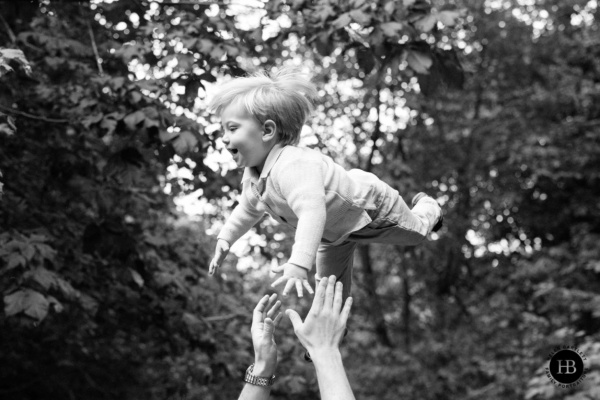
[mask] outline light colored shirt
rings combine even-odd
[[[296,229],[295,238],[289,262],[310,270],[315,260],[320,241],[337,244],[345,240],[351,233],[360,229],[372,221],[366,211],[376,209],[380,204],[387,185],[372,174],[358,169],[346,170],[331,159],[317,150],[294,146],[275,145],[268,155],[260,176],[255,168],[246,168],[242,180],[242,191],[238,205],[227,220],[218,237],[232,244],[250,229],[266,213],[281,223],[289,225]]]

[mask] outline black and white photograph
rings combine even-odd
[[[597,0],[0,0],[0,400],[600,400],[600,25]]]

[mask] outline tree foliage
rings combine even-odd
[[[185,398],[210,399],[235,398],[241,385],[234,385],[252,359],[248,316],[253,303],[268,289],[267,263],[285,261],[293,236],[265,218],[256,228],[238,261],[232,258],[220,277],[207,279],[206,268],[213,246],[211,235],[234,203],[239,172],[213,161],[221,152],[218,131],[203,102],[215,82],[253,70],[293,64],[310,69],[322,97],[304,143],[326,152],[345,166],[371,170],[408,197],[424,189],[445,205],[446,229],[417,248],[377,246],[361,249],[355,272],[355,304],[349,334],[342,349],[358,399],[473,398],[581,399],[598,397],[600,356],[598,303],[600,214],[598,200],[599,45],[595,1],[508,2],[397,0],[279,0],[248,2],[75,1],[0,2],[0,290],[2,294],[0,398]],[[314,375],[288,325],[283,325],[277,337],[280,348],[279,381],[274,390],[274,398],[313,399],[318,392]],[[554,346],[577,344],[589,359],[585,383],[571,390],[553,387],[545,375],[546,355]],[[192,192],[205,207],[196,218],[183,214],[177,203]],[[305,302],[286,304],[305,310]]]

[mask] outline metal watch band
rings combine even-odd
[[[246,372],[244,380],[247,383],[257,386],[266,386],[264,387],[272,386],[275,380],[275,375],[268,377],[263,377],[252,375],[254,364],[249,366]]]

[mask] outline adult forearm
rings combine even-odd
[[[310,352],[316,371],[321,396],[321,400],[356,400],[344,369],[342,358],[338,349],[324,350],[315,350],[310,351]]]
[[[272,387],[257,386],[247,383],[246,383],[240,395],[239,400],[268,400],[270,396],[271,388]]]

